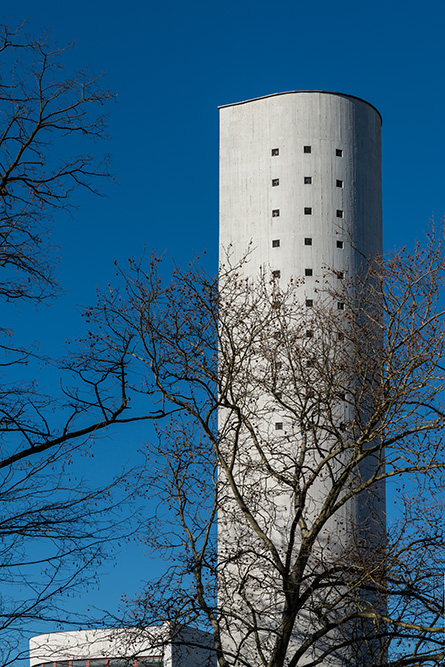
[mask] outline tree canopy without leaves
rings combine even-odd
[[[298,283],[284,286],[264,272],[256,281],[244,279],[242,265],[222,267],[218,280],[207,276],[192,264],[186,272],[177,269],[168,285],[160,281],[157,258],[146,268],[134,262],[121,290],[111,290],[90,314],[105,333],[97,343],[102,354],[130,345],[135,362],[134,391],[153,395],[164,411],[176,411],[168,424],[159,425],[158,442],[148,444],[146,495],[158,499],[157,511],[147,526],[145,541],[156,553],[163,552],[172,564],[162,580],[151,583],[132,609],[137,625],[168,621],[175,627],[185,624],[212,629],[218,666],[261,665],[270,667],[336,664],[373,667],[436,666],[444,663],[443,577],[445,553],[444,515],[445,415],[443,408],[445,334],[442,298],[445,264],[441,234],[429,233],[425,244],[372,262],[358,278],[337,280],[328,269],[319,279],[318,296],[310,309],[302,302]],[[384,503],[385,485],[390,490],[388,509]],[[216,521],[219,515],[219,557]]]
[[[108,176],[108,159],[89,152],[92,140],[106,138],[104,108],[115,96],[101,85],[100,77],[87,71],[69,73],[64,69],[66,49],[56,47],[48,35],[37,37],[27,34],[25,25],[16,28],[0,27],[0,296],[4,312],[0,334],[2,384],[0,394],[0,497],[3,509],[0,524],[0,665],[14,663],[24,630],[32,620],[69,620],[55,605],[60,595],[91,576],[91,571],[104,555],[103,544],[120,534],[129,530],[127,526],[116,528],[122,517],[112,512],[115,502],[110,496],[110,488],[126,480],[112,480],[102,490],[88,490],[83,480],[76,480],[69,466],[83,444],[110,425],[133,420],[126,412],[128,401],[126,370],[130,350],[122,348],[106,358],[93,357],[88,343],[61,364],[62,388],[59,396],[45,395],[38,380],[55,364],[31,347],[18,346],[8,324],[8,309],[29,300],[37,305],[57,294],[57,282],[54,271],[56,256],[50,237],[51,224],[74,205],[76,188],[99,194],[100,183]],[[157,410],[139,418],[161,414]]]

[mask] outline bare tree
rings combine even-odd
[[[87,71],[73,72],[64,70],[66,49],[56,47],[47,34],[36,38],[26,32],[26,24],[14,29],[4,25],[0,27],[0,295],[4,309],[0,345],[2,381],[0,392],[0,498],[2,505],[0,524],[0,665],[14,661],[28,622],[38,619],[66,620],[66,614],[56,612],[59,596],[90,577],[92,567],[104,556],[104,544],[119,533],[113,509],[117,502],[109,497],[119,480],[111,481],[100,490],[89,490],[83,481],[74,481],[68,465],[74,455],[79,456],[83,445],[111,425],[131,422],[137,417],[128,412],[127,367],[132,361],[132,339],[127,337],[113,354],[102,355],[92,337],[59,366],[62,390],[59,397],[44,394],[37,380],[55,364],[32,348],[16,346],[7,321],[7,305],[30,301],[39,304],[57,293],[57,281],[55,276],[56,252],[51,245],[50,230],[57,214],[73,209],[73,192],[80,187],[98,195],[100,183],[109,176],[108,159],[89,152],[92,140],[106,138],[104,108],[115,96],[101,85],[101,78]],[[138,414],[140,420],[160,415],[160,409]]]
[[[162,580],[151,583],[133,608],[134,620],[139,625],[168,621],[175,627],[187,624],[212,629],[218,665],[264,665],[270,667],[309,665],[399,666],[444,664],[443,625],[445,418],[443,407],[445,334],[442,295],[445,263],[441,233],[430,232],[424,245],[372,262],[353,282],[334,278],[328,268],[320,279],[317,299],[310,307],[301,303],[298,285],[281,286],[265,273],[255,282],[243,278],[243,265],[222,267],[218,281],[192,266],[186,271],[176,270],[169,285],[161,283],[155,258],[147,270],[134,262],[123,289],[105,296],[91,317],[109,332],[107,344],[112,353],[118,338],[134,336],[131,354],[140,363],[135,391],[152,393],[164,410],[176,410],[169,423],[159,427],[158,442],[149,444],[146,494],[159,499],[156,514],[147,525],[145,541],[156,553],[163,552],[172,564]],[[385,485],[390,489],[391,506],[385,511]]]
[[[57,48],[46,34],[38,39],[26,33],[23,25],[14,30],[3,24],[0,28],[0,265],[3,269],[0,287],[0,295],[7,299],[41,299],[55,293],[56,281],[53,273],[54,255],[48,235],[54,214],[61,209],[69,209],[72,205],[70,198],[73,191],[80,186],[98,194],[98,183],[101,178],[109,176],[107,156],[99,159],[87,152],[89,139],[106,138],[104,107],[115,95],[101,86],[100,77],[84,70],[70,75],[63,70],[63,58],[67,48]]]

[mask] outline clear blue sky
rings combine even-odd
[[[33,335],[56,350],[79,332],[78,306],[93,302],[96,289],[113,279],[113,259],[124,262],[128,256],[139,256],[144,249],[169,252],[180,264],[206,248],[209,269],[216,269],[218,216],[218,105],[286,90],[321,89],[338,91],[362,97],[378,107],[383,117],[383,178],[385,241],[387,250],[397,244],[411,244],[422,232],[433,214],[439,220],[445,211],[444,171],[445,141],[445,88],[443,39],[445,6],[441,1],[381,0],[310,0],[226,0],[222,3],[200,0],[155,2],[80,0],[72,3],[49,0],[18,0],[1,19],[16,23],[28,17],[30,30],[50,29],[58,43],[78,42],[71,59],[105,73],[108,85],[118,92],[118,103],[111,108],[109,145],[118,184],[107,186],[107,199],[80,196],[74,218],[59,215],[53,236],[62,249],[59,277],[66,292],[57,303],[33,319]],[[152,566],[137,549],[124,550],[116,568],[104,578],[104,586],[93,594],[99,607],[116,605],[122,592],[134,593]],[[101,446],[116,452],[137,450],[137,433],[131,446],[118,435]]]

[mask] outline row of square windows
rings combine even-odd
[[[309,246],[313,245],[312,244],[312,238],[310,237],[305,237],[304,240],[304,245]],[[272,247],[275,248],[280,247],[280,239],[273,239],[272,242]],[[336,246],[339,250],[344,248],[344,242],[340,240],[336,240]]]
[[[279,270],[273,270],[272,273],[273,278],[280,278],[281,276],[281,271]],[[306,268],[305,271],[305,276],[308,277],[313,276],[313,269],[311,268]],[[342,271],[336,271],[335,273],[337,277],[337,278],[342,279],[344,278],[344,272]]]
[[[343,218],[344,216],[344,211],[337,208],[336,213],[336,217],[339,218]],[[312,215],[312,207],[304,207],[304,214],[307,215]],[[273,209],[272,212],[272,217],[279,217],[280,215],[280,209]]]
[[[284,426],[283,427],[283,422],[275,422],[275,430],[283,430]],[[339,426],[340,429],[343,433],[346,429],[346,424],[342,422]],[[346,400],[341,398],[339,395],[340,400]]]
[[[71,660],[56,661],[39,664],[35,667],[163,667],[163,660],[158,657],[146,657],[144,658],[99,658],[93,659]]]
[[[303,152],[307,154],[312,152],[312,149],[310,145],[304,145],[303,148]],[[279,154],[279,148],[272,148],[271,151],[271,155],[274,156],[278,156]],[[338,157],[343,157],[343,150],[337,148],[335,153],[337,158]]]
[[[340,179],[336,179],[336,187],[341,188],[345,187],[344,186],[344,181]],[[312,177],[310,176],[304,176],[304,184],[312,184]],[[272,180],[272,186],[275,187],[280,185],[280,180],[279,178],[275,178],[273,179]]]

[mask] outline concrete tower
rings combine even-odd
[[[364,264],[364,260],[382,252],[382,224],[380,114],[372,105],[356,97],[325,91],[294,91],[222,106],[220,112],[220,262],[235,264],[247,257],[238,271],[252,286],[261,274],[272,290],[292,284],[292,298],[300,323],[320,301],[327,273],[339,284],[353,278]],[[274,646],[274,623],[284,605],[283,591],[275,595],[274,564],[267,572],[267,553],[263,565],[256,568],[255,559],[262,549],[261,541],[242,516],[238,521],[232,490],[222,472],[220,485],[224,498],[219,517],[220,587],[220,605],[227,606],[230,599],[236,613],[225,624],[223,635],[235,654],[253,665],[257,664],[253,624],[251,630],[235,619],[256,607],[260,641],[265,648]],[[268,478],[248,427],[237,445],[238,469],[234,480],[252,503],[252,483],[262,498],[258,505],[259,526],[284,552],[295,513],[295,497],[281,482]],[[286,412],[285,400],[272,389],[270,397],[250,379],[248,370],[244,377],[252,408],[245,422],[254,423],[264,448],[275,462],[279,451],[282,480],[295,462],[296,452],[307,435],[302,435],[302,424],[292,423],[292,410]],[[352,550],[352,537],[362,525],[379,540],[384,532],[384,488],[378,488],[371,500],[356,497],[327,523],[318,541],[318,558],[321,563]],[[316,518],[331,487],[330,481],[322,475],[311,484],[306,506],[306,518]],[[317,620],[306,607],[295,622],[289,654],[317,629]],[[343,646],[345,627],[324,635],[298,664],[311,662],[333,645]],[[326,653],[321,667],[366,664],[366,657],[358,659],[346,647]],[[221,409],[220,424],[230,448],[230,433],[235,431],[233,418]],[[323,456],[314,445],[313,453],[306,457],[304,476],[309,477]],[[336,408],[339,423],[347,420],[351,409],[340,401]],[[307,331],[313,339],[302,344],[313,346],[318,332]],[[333,310],[342,310],[344,303],[332,303]],[[360,474],[372,474],[372,462]],[[336,458],[337,471],[341,468],[341,455]],[[265,377],[267,361],[257,361],[257,366],[263,364]],[[298,552],[298,540],[296,536],[293,549]],[[244,555],[234,559],[234,551]],[[373,528],[368,524],[371,513]],[[259,338],[254,345],[262,346]]]

